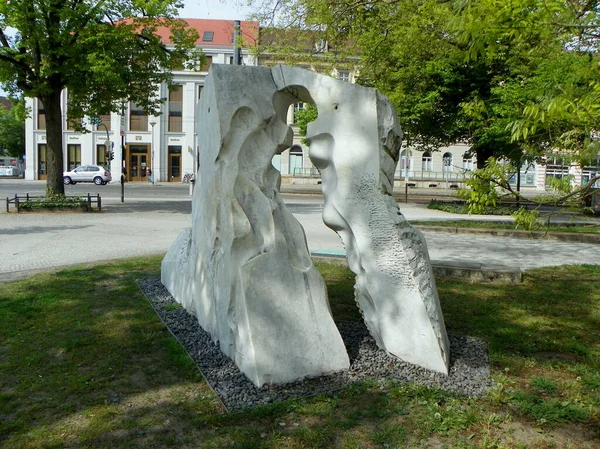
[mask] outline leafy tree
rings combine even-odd
[[[15,101],[10,109],[0,105],[0,150],[6,150],[9,156],[16,158],[22,158],[25,151],[25,119],[26,117],[24,101]]]
[[[543,1],[517,0],[506,2],[495,0],[469,0],[462,3],[460,19],[457,24],[461,29],[461,40],[468,46],[470,57],[477,58],[501,42],[512,47],[531,47],[531,41],[535,42],[538,49],[545,49],[545,59],[539,61],[539,66],[522,82],[535,93],[523,107],[523,114],[510,124],[513,141],[527,142],[533,134],[546,133],[550,148],[566,150],[577,159],[588,159],[598,153],[599,147],[597,140],[598,124],[600,117],[600,20],[598,1],[569,1],[547,0]]]
[[[309,123],[315,121],[318,116],[318,112],[316,107],[309,103],[305,103],[304,108],[295,112],[295,122],[299,129],[299,134],[302,136],[306,136],[307,132],[307,127]],[[308,144],[308,140],[307,142],[304,138],[301,143]]]
[[[538,134],[526,142],[513,140],[508,126],[522,114],[528,91],[516,89],[521,81],[544,56],[543,52],[532,51],[536,43],[532,39],[529,45],[516,48],[499,44],[477,58],[471,57],[470,47],[461,40],[463,36],[456,28],[458,13],[453,2],[442,2],[435,0],[373,0],[369,1],[337,0],[326,2],[315,0],[285,0],[276,2],[278,6],[287,8],[287,14],[279,15],[280,23],[303,27],[331,42],[333,58],[350,60],[360,53],[361,63],[359,83],[377,88],[389,97],[396,107],[402,127],[409,144],[424,150],[433,150],[460,142],[469,143],[481,169],[488,158],[506,156],[518,162],[526,146],[531,154],[534,146],[540,147],[544,143]]]
[[[171,79],[171,70],[186,63],[192,56],[190,52],[197,38],[197,33],[186,28],[185,22],[173,19],[180,5],[177,0],[147,0],[143,1],[109,0],[13,0],[0,3],[0,81],[9,92],[38,98],[43,104],[46,117],[48,188],[49,194],[65,194],[62,180],[63,162],[61,93],[66,88],[69,96],[66,114],[69,121],[77,123],[82,129],[86,125],[81,120],[85,115],[94,116],[111,112],[120,112],[123,102],[133,101],[150,113],[156,112],[161,100],[156,94],[156,84]],[[166,48],[157,32],[160,28],[170,30],[170,39],[173,45]]]

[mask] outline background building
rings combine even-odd
[[[196,45],[206,54],[205,64],[191,69],[173,72],[173,85],[170,89],[165,83],[156,87],[156,94],[166,99],[158,116],[148,116],[135,103],[125,104],[122,113],[87,119],[88,123],[93,122],[90,133],[81,133],[69,128],[67,117],[67,91],[62,93],[64,170],[69,170],[81,165],[94,164],[107,166],[113,174],[119,174],[125,167],[127,180],[134,182],[148,182],[150,172],[156,182],[181,182],[195,172],[197,161],[196,155],[203,137],[195,134],[196,108],[210,65],[214,63],[273,66],[279,62],[290,62],[272,49],[277,47],[277,39],[290,39],[289,35],[271,31],[259,35],[259,22],[240,21],[241,47],[234,50],[234,20],[183,19],[200,35]],[[464,186],[463,180],[477,165],[475,158],[468,155],[469,145],[459,144],[429,152],[409,147],[402,150],[395,176],[397,186],[411,185],[429,188],[456,188]],[[296,112],[305,107],[302,102],[290,106],[287,121],[294,130],[294,141],[291,147],[273,158],[273,165],[280,171],[283,183],[319,183],[320,175],[308,156],[308,147],[304,144],[295,124]],[[330,57],[334,52],[325,41],[311,41],[310,35],[301,37],[301,55],[296,54],[294,65],[327,74],[342,81],[354,82],[359,73],[358,60],[336,60]],[[546,189],[548,177],[568,177],[577,186],[587,181],[598,172],[598,159],[585,166],[565,162],[556,158],[549,158],[546,163],[526,164],[521,171],[521,187],[542,191]],[[44,107],[38,99],[27,99],[26,105],[32,113],[26,121],[26,157],[25,178],[31,180],[46,180],[46,132]],[[168,33],[165,29],[163,39],[168,47]]]
[[[155,181],[170,182],[180,182],[185,174],[194,172],[196,150],[202,136],[195,136],[196,104],[201,94],[205,78],[212,63],[229,64],[234,63],[234,49],[233,45],[234,21],[222,20],[183,19],[199,33],[198,45],[206,56],[206,63],[191,70],[181,70],[173,73],[174,87],[169,88],[165,83],[157,87],[157,95],[166,99],[159,116],[147,116],[140,107],[132,103],[124,105],[122,114],[113,114],[100,117],[99,124],[92,125],[91,133],[81,133],[69,128],[67,117],[67,91],[62,93],[64,171],[81,165],[92,164],[107,166],[113,174],[121,172],[121,167],[126,168],[128,181],[147,181],[150,170]],[[38,99],[26,99],[32,113],[26,122],[26,180],[46,179],[46,146],[45,117],[43,104]],[[240,28],[242,46],[237,54],[242,65],[257,65],[255,48],[258,42],[259,22],[241,21]],[[168,46],[168,35],[166,31],[163,37]],[[110,160],[111,150],[114,158]]]

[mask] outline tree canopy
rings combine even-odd
[[[38,98],[43,104],[46,117],[47,150],[47,186],[50,193],[65,193],[62,181],[63,162],[62,137],[63,114],[84,128],[81,118],[121,111],[124,102],[132,101],[151,113],[156,111],[162,100],[156,94],[156,84],[171,80],[171,70],[190,61],[197,33],[186,27],[186,23],[175,19],[180,3],[176,0],[146,0],[142,1],[112,0],[13,0],[0,3],[0,82],[8,92]],[[161,28],[169,30],[171,45],[166,46],[157,31]],[[61,111],[60,95],[66,89],[68,93],[67,111]]]
[[[593,151],[593,135],[600,111],[597,50],[600,25],[597,2],[517,0],[509,2],[498,0],[333,0],[326,2],[315,0],[279,0],[263,4],[262,19],[271,19],[280,26],[292,26],[310,30],[330,42],[338,59],[360,55],[361,61],[359,83],[377,88],[389,96],[397,108],[401,124],[410,144],[432,149],[458,142],[469,143],[481,168],[489,157],[507,157],[518,163],[524,158],[537,157],[552,149],[563,148],[583,157]]]
[[[26,116],[24,102],[22,100],[14,102],[10,109],[0,104],[0,150],[5,150],[9,156],[16,158],[23,158],[25,151],[25,120]]]

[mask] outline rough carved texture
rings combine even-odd
[[[201,326],[211,334],[225,354],[230,357],[252,382],[259,386],[265,383],[282,383],[346,369],[350,364],[344,345],[331,316],[323,280],[312,264],[302,227],[284,205],[279,195],[280,175],[270,163],[275,152],[291,145],[292,133],[284,121],[286,109],[292,100],[287,94],[277,92],[269,69],[255,67],[214,66],[207,78],[198,111],[198,134],[200,138],[200,171],[193,198],[192,229],[182,232],[162,262],[162,281],[177,301],[197,317]]]
[[[192,228],[179,236],[162,262],[162,281],[178,302],[197,316],[200,323],[219,343],[221,348],[255,384],[280,383],[348,368],[349,360],[331,317],[323,281],[312,265],[303,230],[279,198],[279,173],[270,165],[273,155],[292,145],[292,132],[285,122],[287,106],[298,99],[315,103],[320,117],[309,125],[310,157],[321,172],[325,202],[323,216],[325,223],[339,234],[345,246],[350,267],[357,274],[356,297],[368,327],[380,347],[409,362],[445,373],[448,368],[448,342],[424,237],[407,223],[390,195],[400,146],[401,134],[393,107],[379,92],[299,69],[277,66],[270,70],[265,68],[212,65],[198,109],[198,135],[200,139],[200,174],[193,197]]]
[[[421,233],[409,225],[391,196],[395,169],[401,146],[401,133],[395,111],[388,99],[375,90],[308,73],[302,69],[278,66],[273,69],[275,81],[280,90],[304,88],[318,109],[318,119],[308,125],[307,138],[310,142],[309,154],[314,164],[320,169],[325,203],[323,217],[325,223],[339,234],[345,246],[350,269],[357,275],[356,298],[368,328],[380,347],[404,360],[435,371],[448,373],[449,345],[425,240]]]

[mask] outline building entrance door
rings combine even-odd
[[[47,180],[47,159],[46,161],[47,145],[45,144],[38,144],[38,178],[36,179],[43,180]]]
[[[171,154],[169,157],[169,175],[170,173],[169,181],[174,182],[181,182],[181,154]]]
[[[181,170],[181,158],[182,146],[168,146],[168,182],[181,182],[182,177]]]
[[[127,148],[127,159],[126,157],[127,164],[126,168],[127,172],[127,179],[131,181],[147,181],[147,169],[150,168],[149,145],[129,145]]]

